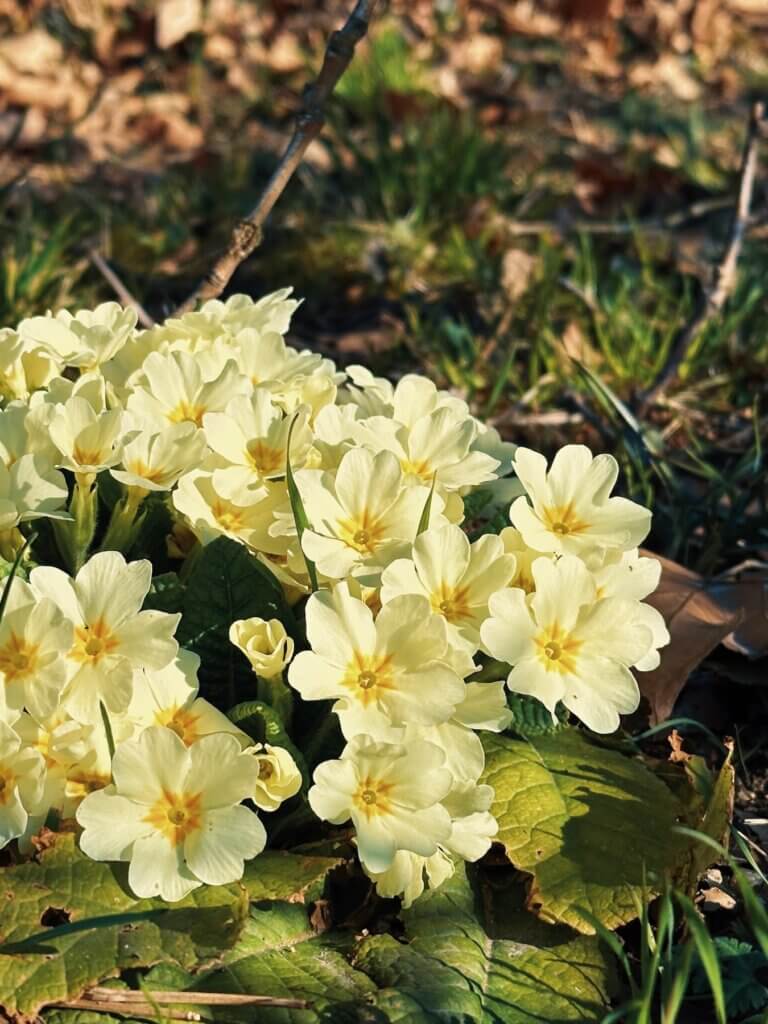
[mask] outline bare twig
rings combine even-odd
[[[154,326],[155,322],[140,303],[134,297],[97,249],[93,248],[89,250],[89,258],[111,287],[122,304],[135,310],[139,321],[144,327],[149,328]]]
[[[176,1003],[227,1006],[278,1006],[294,1008],[304,1008],[308,1005],[307,1001],[301,999],[237,993],[207,992],[180,990],[166,990],[149,993],[135,990],[116,989],[100,986],[96,986],[84,993],[84,998],[107,999],[125,1002],[146,1002],[150,1000],[159,1004]]]
[[[87,999],[75,999],[66,1001],[49,1004],[53,1008],[82,1010],[126,1017],[134,1017],[154,1020],[158,1017],[156,1007],[146,1002],[121,1002],[113,1000],[103,1001]],[[183,1011],[170,1008],[163,1012],[163,1017],[172,1020],[199,1022],[203,1020],[202,1014],[192,1011]]]
[[[296,1009],[305,1009],[310,1005],[306,1000],[294,998],[230,993],[183,991],[158,991],[147,993],[140,991],[112,989],[104,987],[95,987],[82,994],[81,998],[58,1002],[54,1005],[71,1009],[85,1009],[129,1016],[156,1016],[156,1007],[160,1005],[167,1006],[171,1004],[238,1007],[243,1006]],[[175,1020],[200,1021],[202,1016],[197,1012],[169,1009],[163,1014]]]
[[[687,223],[726,209],[733,206],[733,199],[729,197],[718,197],[697,202],[684,209],[664,217],[633,221],[577,219],[566,218],[549,220],[528,221],[517,219],[500,218],[498,224],[500,230],[511,238],[549,234],[563,235],[568,234],[583,234],[601,236],[623,236],[638,233],[666,235]]]
[[[320,72],[315,82],[306,89],[293,136],[255,207],[234,227],[228,248],[216,261],[206,277],[173,315],[178,316],[195,308],[198,303],[219,296],[240,264],[251,254],[261,241],[263,224],[300,163],[309,145],[320,133],[325,121],[325,106],[337,83],[351,61],[356,45],[365,35],[378,0],[357,0],[354,9],[343,27],[331,34]]]
[[[704,289],[691,319],[678,333],[670,349],[669,355],[651,387],[640,398],[641,412],[659,398],[674,379],[692,344],[714,317],[720,313],[725,303],[735,288],[738,262],[750,218],[750,212],[758,159],[758,150],[761,132],[761,124],[765,115],[765,103],[755,102],[751,111],[741,165],[738,198],[726,248],[713,276],[712,284]]]

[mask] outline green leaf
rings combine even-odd
[[[735,777],[731,749],[717,774],[712,772],[703,757],[692,755],[683,765],[688,784],[682,802],[685,809],[686,823],[698,832],[709,837],[722,846],[727,847],[732,814]],[[709,866],[718,861],[718,855],[707,843],[694,841],[690,845],[676,875],[676,882],[685,892],[692,893],[700,876]]]
[[[314,562],[306,556],[301,547],[302,533],[311,526],[293,473],[290,455],[291,440],[298,413],[293,418],[289,430],[286,448],[286,483],[298,540],[310,579],[311,587],[313,592],[318,591],[318,581],[316,569]]]
[[[545,921],[566,923],[580,931],[592,934],[593,928],[577,910],[583,907],[610,929],[636,918],[645,874],[650,891],[659,892],[664,875],[674,869],[689,842],[675,831],[681,808],[672,793],[640,760],[592,743],[581,730],[567,729],[554,736],[529,737],[526,741],[485,734],[486,766],[482,781],[494,787],[496,796],[491,810],[499,822],[499,838],[514,866],[532,874],[528,904]]]
[[[10,594],[14,579],[19,572],[22,560],[27,550],[35,538],[36,534],[32,534],[25,539],[23,544],[16,554],[15,558],[4,578],[4,582],[0,599],[0,621],[2,621]]]
[[[490,888],[486,880],[480,892],[481,914],[463,868],[439,889],[425,894],[403,915],[408,943],[403,945],[387,934],[364,939],[354,963],[371,976],[382,989],[374,1003],[394,1021],[421,1024],[451,1020],[468,1024],[540,1024],[544,1021],[563,1023],[601,1020],[607,1006],[612,978],[597,939],[577,935],[567,927],[546,925],[523,909],[523,893],[506,872],[504,880]]]
[[[430,522],[431,509],[436,481],[436,472],[433,476],[431,486],[421,514],[417,529],[417,536],[427,530]]]
[[[317,936],[310,925],[305,907],[287,902],[255,905],[240,942],[225,955],[225,965],[191,981],[196,991],[234,992],[306,999],[311,1003],[311,1010],[263,1009],[258,1010],[259,1024],[313,1024],[322,1020],[339,1024],[361,1021],[359,1012],[376,994],[376,986],[366,975],[352,967],[346,956],[354,940],[353,933],[324,933]],[[254,1009],[226,1007],[213,1008],[213,1018],[249,1022],[254,1020]],[[367,1018],[373,1021],[386,1018]]]
[[[277,580],[243,545],[222,536],[202,550],[189,576],[181,604],[182,619],[176,636],[181,645],[196,652],[201,657],[200,678],[202,695],[218,705],[226,707],[235,704],[239,692],[247,693],[253,691],[253,675],[248,661],[229,639],[229,628],[234,621],[256,616],[266,619],[278,618],[289,632],[296,632],[292,614]]]
[[[172,613],[182,612],[184,591],[184,587],[175,571],[157,575],[153,578],[150,590],[145,599],[143,607],[147,609],[152,609]]]
[[[556,711],[556,721],[541,701],[531,696],[514,693],[508,693],[507,702],[513,716],[509,729],[523,737],[554,734],[565,728],[568,718],[568,712],[562,704],[558,704]]]
[[[320,896],[326,876],[331,870],[342,863],[342,858],[289,853],[285,851],[267,850],[254,860],[247,863],[242,883],[252,901],[273,900],[288,901],[293,904],[306,903]]]
[[[306,784],[309,785],[309,774],[304,756],[291,739],[279,714],[274,708],[260,701],[255,700],[240,703],[226,713],[228,718],[257,742],[264,742],[287,749],[296,763]]]
[[[0,924],[0,1010],[10,1017],[36,1014],[42,1005],[76,997],[87,987],[127,969],[168,961],[187,968],[211,961],[236,942],[245,925],[249,898],[241,885],[200,888],[181,901],[170,905],[160,900],[137,900],[126,885],[127,865],[113,865],[91,861],[77,850],[73,834],[60,834],[54,845],[41,854],[40,863],[30,862],[0,870],[0,897],[2,908]],[[46,930],[43,922],[53,914],[58,923],[79,924],[79,930],[65,927]],[[88,919],[111,918],[117,915],[133,915],[116,924],[95,920],[93,929],[84,927]],[[37,940],[14,954],[14,945],[36,936]]]

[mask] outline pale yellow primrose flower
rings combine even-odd
[[[343,456],[336,474],[313,470],[299,470],[296,480],[311,527],[303,533],[302,547],[306,555],[315,562],[319,573],[334,579],[342,579],[352,574],[377,573],[396,557],[403,554],[416,536],[419,522],[430,492],[427,486],[408,486],[396,457],[386,450],[375,455],[364,449],[353,449]],[[431,508],[431,523],[444,523],[441,515],[442,501],[435,495]]]
[[[523,589],[526,593],[532,593],[534,589],[532,566],[535,560],[542,557],[555,558],[555,554],[536,550],[528,546],[519,530],[511,526],[503,528],[499,535],[505,551],[514,557],[516,562],[515,572],[508,585]]]
[[[250,396],[237,396],[228,403],[224,412],[211,412],[204,415],[203,426],[209,446],[230,465],[244,469],[246,481],[250,476],[251,482],[282,477],[286,471],[286,449],[289,431],[294,420],[285,416],[280,408],[273,404],[269,392],[263,388],[255,390]],[[302,410],[296,414],[291,441],[291,463],[294,470],[303,464],[312,441],[312,434],[308,426],[308,410]]]
[[[39,752],[23,745],[20,736],[8,725],[0,721],[0,850],[12,840],[24,836],[29,826],[30,816],[36,812],[43,795],[45,767],[43,759]]]
[[[374,882],[379,895],[390,898],[401,895],[404,908],[410,906],[423,892],[427,880],[431,889],[436,889],[455,873],[456,857],[471,862],[478,860],[487,852],[498,830],[498,822],[488,811],[494,796],[492,787],[471,784],[454,788],[442,803],[453,819],[450,836],[439,845],[436,853],[427,857],[404,850],[398,850],[389,868],[382,872],[374,872],[364,866],[366,873]]]
[[[454,410],[448,407],[443,407],[419,419],[411,426],[383,417],[373,417],[361,422],[356,431],[357,441],[374,451],[389,450],[396,456],[405,476],[430,485],[435,478],[437,491],[448,493],[495,480],[500,461],[482,452],[470,450],[477,436],[477,429],[472,417],[458,418]]]
[[[217,708],[198,695],[199,686],[197,676],[200,658],[192,652],[180,648],[177,658],[164,668],[153,670],[143,669],[134,674],[132,698],[126,714],[139,730],[158,725],[172,729],[188,747],[202,736],[217,733],[232,733],[245,746],[250,743],[249,738]]]
[[[368,869],[364,869],[369,878],[375,883],[376,891],[381,897],[388,898],[401,897],[403,909],[408,909],[423,893],[428,882],[429,889],[437,889],[455,873],[456,865],[452,856],[440,846],[436,853],[427,858],[404,850],[398,850],[395,854],[391,866],[383,872],[374,872]]]
[[[80,770],[90,754],[89,740],[94,727],[76,722],[61,708],[57,708],[51,715],[39,718],[25,712],[12,724],[25,748],[36,750],[42,757],[45,764],[44,786],[40,800],[30,814],[25,837],[33,836],[44,823],[50,809],[55,809],[61,817],[69,817],[70,806],[66,796],[67,777],[70,772]],[[107,767],[107,776],[101,785],[107,784],[109,780]]]
[[[282,481],[266,482],[259,486],[250,487],[243,482],[237,470],[233,478],[228,469],[210,471],[193,471],[183,476],[172,496],[173,506],[186,517],[192,530],[204,545],[223,535],[245,544],[255,551],[273,555],[285,556],[291,537],[271,532],[278,524],[278,513],[290,514],[290,507],[286,486]]]
[[[20,523],[42,517],[69,519],[68,514],[63,507],[69,495],[65,479],[62,473],[52,468],[43,456],[31,453],[21,457],[8,468],[0,461],[0,534],[12,529]]]
[[[294,640],[287,635],[284,625],[277,619],[263,620],[259,616],[233,622],[229,632],[229,640],[241,650],[248,659],[255,673],[263,678],[268,679],[279,677],[293,656],[294,650]]]
[[[97,413],[86,398],[77,396],[71,398],[64,404],[56,407],[49,426],[51,439],[60,453],[59,465],[76,473],[95,474],[118,464],[121,457],[121,449],[123,412],[118,409]]]
[[[618,476],[618,464],[612,455],[604,454],[593,457],[589,449],[582,445],[567,445],[558,451],[549,470],[544,456],[526,448],[517,448],[513,466],[529,497],[517,498],[510,510],[510,518],[528,546],[543,552],[568,553],[583,556],[597,548],[612,548],[627,550],[638,545],[650,530],[651,514],[649,510],[625,498],[609,496]]]
[[[20,336],[27,342],[45,348],[57,359],[69,366],[78,367],[85,370],[99,366],[113,358],[133,334],[137,320],[137,313],[131,308],[124,308],[115,302],[106,302],[91,310],[79,310],[74,315],[63,309],[54,315],[32,317],[22,321],[19,325]]]
[[[30,453],[39,454],[51,467],[58,458],[58,450],[51,440],[49,430],[50,419],[54,411],[52,406],[42,405],[32,408],[21,402],[14,401],[0,412],[0,459],[10,468],[19,458]]]
[[[484,536],[471,544],[463,530],[454,524],[425,531],[414,542],[410,558],[394,560],[384,571],[381,582],[381,600],[384,605],[400,594],[419,594],[427,597],[434,612],[447,620],[449,641],[455,646],[467,648],[472,656],[480,645],[480,625],[488,615],[488,600],[494,592],[507,586],[515,574],[516,562],[514,556],[504,553],[504,545],[498,536]]]
[[[254,792],[250,795],[254,805],[265,811],[274,811],[286,800],[300,791],[302,780],[301,774],[292,756],[286,749],[268,744],[263,744],[249,749],[257,761],[259,772]]]
[[[37,597],[29,584],[16,577],[12,582],[7,604],[0,625],[0,689],[4,690],[6,706],[17,713],[25,707],[38,716],[46,716],[54,711],[59,701],[60,694],[71,674],[71,666],[65,657],[73,642],[73,625],[64,616],[58,606],[50,599]]]
[[[289,682],[305,700],[337,698],[334,709],[339,716],[342,730],[348,736],[345,716],[348,711],[356,733],[362,720],[370,722],[371,728],[410,723],[428,725],[448,720],[465,695],[465,685],[460,677],[441,660],[447,649],[446,627],[443,619],[433,614],[426,599],[415,595],[400,596],[384,606],[375,620],[369,606],[350,595],[346,583],[340,583],[332,591],[320,591],[310,597],[306,607],[307,638],[313,650],[298,653],[288,671]]]
[[[142,364],[141,376],[146,380],[134,388],[127,401],[128,410],[140,417],[154,420],[161,426],[171,423],[190,422],[201,428],[206,412],[223,410],[234,395],[250,392],[250,384],[239,371],[234,360],[228,362],[213,379],[204,379],[198,359],[184,351],[175,351],[165,355],[153,351]]]
[[[263,850],[267,836],[257,815],[240,804],[253,793],[259,774],[256,759],[243,751],[235,737],[221,734],[202,737],[188,748],[172,730],[152,726],[137,739],[118,745],[112,763],[114,784],[87,796],[77,809],[77,821],[85,828],[79,842],[84,853],[95,860],[129,861],[128,885],[138,897],[158,896],[173,903],[202,884],[223,885],[241,878],[245,863]]]
[[[366,869],[382,873],[392,865],[396,853],[400,848],[425,856],[436,854],[439,845],[449,838],[452,828],[450,815],[441,802],[451,788],[453,776],[443,768],[444,758],[442,751],[431,743],[420,741],[404,746],[376,742],[365,736],[357,736],[347,744],[340,759],[321,763],[314,772],[314,783],[308,795],[310,806],[321,819],[337,825],[351,819],[355,827],[359,856]]]
[[[280,333],[275,331],[261,332],[253,328],[243,328],[236,334],[227,347],[233,355],[241,372],[250,380],[254,387],[263,387],[279,396],[298,379],[304,380],[318,372],[323,373],[333,366],[321,356],[308,350],[300,351],[286,345]]]
[[[93,555],[73,580],[61,570],[48,566],[36,567],[30,574],[31,587],[40,598],[50,598],[74,626],[74,642],[67,655],[74,672],[61,696],[62,704],[78,720],[91,723],[100,721],[99,701],[103,701],[108,710],[119,713],[127,709],[132,693],[134,672],[140,668],[161,669],[174,660],[179,647],[173,636],[181,615],[140,609],[151,585],[152,565],[146,560],[127,563],[120,553],[109,551]]]
[[[154,423],[135,424],[134,437],[123,446],[119,467],[110,469],[111,475],[126,486],[148,491],[170,491],[184,474],[199,466],[206,450],[205,435],[192,423],[169,424],[159,431]]]
[[[594,579],[580,559],[567,555],[554,562],[542,557],[532,564],[536,591],[529,599],[521,589],[506,589],[492,596],[489,605],[491,616],[481,627],[481,639],[491,655],[513,666],[506,682],[510,690],[537,697],[553,714],[559,700],[595,732],[610,733],[619,727],[619,715],[633,712],[639,704],[639,690],[629,667],[642,662],[653,648],[655,636],[636,614],[637,603],[616,598],[597,599]]]
[[[596,585],[598,598],[613,597],[635,602],[634,618],[648,627],[653,635],[653,646],[646,657],[637,662],[635,667],[642,671],[654,670],[660,663],[659,648],[670,643],[670,636],[664,619],[659,611],[642,600],[657,588],[661,573],[661,563],[655,558],[641,557],[636,549],[626,552],[606,551],[600,559],[589,559],[586,565],[592,570]]]

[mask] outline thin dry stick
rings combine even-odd
[[[713,276],[712,285],[704,290],[690,320],[678,333],[670,349],[669,355],[651,387],[642,395],[640,400],[641,412],[661,396],[674,379],[691,346],[701,332],[722,309],[726,301],[734,290],[737,278],[737,268],[745,235],[749,226],[750,212],[758,161],[758,150],[765,107],[764,102],[755,102],[751,111],[741,165],[738,198],[726,248]]]
[[[198,303],[217,297],[221,294],[237,268],[255,249],[261,242],[263,224],[300,163],[309,145],[320,133],[325,122],[325,106],[337,83],[351,61],[356,46],[366,33],[378,0],[357,0],[355,7],[342,29],[332,32],[317,80],[305,90],[302,107],[297,117],[294,134],[255,207],[234,227],[228,248],[216,261],[206,277],[184,303],[175,310],[174,317],[193,310]]]
[[[120,1002],[114,1000],[102,1001],[87,999],[74,999],[48,1005],[53,1008],[72,1009],[82,1009],[98,1013],[106,1013],[126,1017],[148,1018],[153,1020],[157,1018],[157,1012],[156,1007],[148,1003]],[[201,1014],[191,1011],[183,1011],[170,1008],[163,1012],[163,1018],[174,1020],[193,1022],[199,1022],[203,1019]]]
[[[139,1002],[145,1003],[150,1000],[159,1004],[168,1003],[241,1006],[250,1005],[279,1006],[297,1008],[302,1008],[308,1005],[306,1000],[291,998],[237,993],[203,992],[180,990],[166,990],[149,993],[134,990],[116,989],[100,986],[95,986],[83,994],[83,999],[106,1000],[127,1003]]]
[[[89,258],[112,288],[122,304],[127,307],[131,307],[136,311],[139,322],[146,328],[154,327],[155,323],[152,318],[138,301],[130,292],[102,256],[98,250],[93,248],[89,250]]]

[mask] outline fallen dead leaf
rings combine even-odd
[[[502,258],[501,279],[501,284],[509,300],[514,303],[524,294],[538,265],[538,259],[524,250],[518,249],[508,249]]]
[[[674,562],[644,550],[643,555],[657,558],[663,567],[659,588],[646,599],[663,615],[671,636],[670,644],[661,650],[661,664],[653,671],[637,673],[641,693],[649,702],[651,709],[651,720],[654,725],[669,717],[690,673],[727,637],[731,635],[744,618],[744,609],[723,604],[710,590],[711,584],[695,573]]]
[[[710,583],[708,590],[722,605],[733,610],[743,609],[743,621],[723,642],[725,646],[752,659],[758,658],[768,654],[768,564],[755,560],[749,560],[732,568]]]
[[[714,913],[722,911],[731,911],[735,909],[736,905],[736,899],[729,893],[718,887],[712,886],[703,890],[699,902],[700,909],[705,913]]]
[[[155,32],[157,45],[162,49],[166,49],[181,41],[190,33],[196,31],[201,27],[202,19],[202,0],[159,0],[156,13],[156,25]]]

